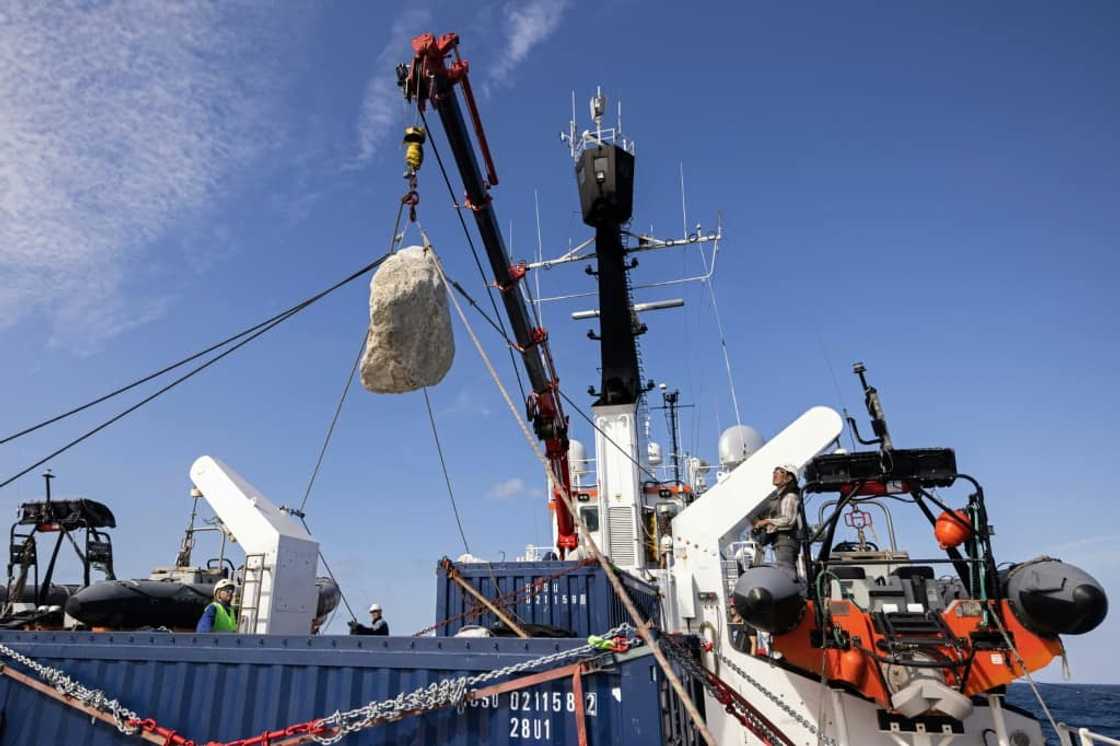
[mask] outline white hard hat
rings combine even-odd
[[[776,467],[795,477],[797,476],[799,471],[797,466],[789,463],[785,463],[780,465]]]
[[[381,612],[381,604],[375,602],[370,605],[369,610],[371,613],[375,611]]]
[[[214,586],[214,593],[215,597],[220,591],[227,589],[234,590],[236,586],[232,580],[226,579],[222,579]]]

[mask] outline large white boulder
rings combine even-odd
[[[434,256],[421,246],[410,246],[389,257],[377,270],[370,283],[370,324],[361,364],[361,381],[365,388],[374,393],[403,393],[438,384],[450,369],[454,354],[454,340],[445,286],[436,267]]]

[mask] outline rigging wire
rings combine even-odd
[[[503,337],[509,338],[507,333],[493,293],[492,285],[488,281],[472,237],[462,214],[462,207],[457,199],[441,155],[434,138],[430,138],[429,143],[436,158],[437,163],[473,257],[481,279],[489,297],[494,315],[498,320],[498,324]],[[513,352],[514,348],[521,349],[514,344],[509,351],[510,361],[514,371],[522,399],[526,400],[526,394],[519,367]],[[422,109],[418,109],[421,120],[426,130],[431,131]]]
[[[216,363],[329,294],[358,278],[382,263],[390,254],[386,254],[356,271],[328,288],[306,299],[261,325],[257,325],[257,330],[236,344],[188,371],[143,399],[113,416],[0,483],[0,488],[5,487],[33,470],[96,434]]]
[[[343,407],[350,390],[366,344],[367,331],[363,330],[362,341],[350,370],[344,387],[335,409],[317,458],[315,465],[304,492],[299,508],[299,513],[303,512],[321,467]]]
[[[850,423],[847,419],[848,413],[845,400],[834,369],[829,353],[819,326],[815,329],[815,332],[833,384],[837,395],[837,399],[845,416],[845,425],[853,451],[857,450],[854,434]]]
[[[467,553],[472,554],[467,539],[455,498],[440,440],[433,412],[427,386],[422,390],[436,448],[448,492],[449,497],[460,535]]]
[[[718,332],[731,396],[735,414],[736,424],[741,425],[740,411],[735,387],[726,339],[711,279],[705,279],[703,284],[708,288]]]
[[[353,621],[357,622],[357,618],[352,609],[344,593],[333,572],[320,549],[318,552],[318,556],[329,576],[339,590],[340,597],[344,604]],[[303,515],[299,515],[298,517],[308,534],[312,533]]]
[[[456,310],[482,360],[534,454],[550,473],[557,487],[557,494],[570,512],[580,530],[579,536],[584,546],[603,569],[609,583],[635,626],[637,635],[647,644],[673,690],[680,698],[696,729],[707,744],[716,746],[716,742],[673,668],[649,631],[652,622],[644,619],[627,592],[610,562],[601,552],[589,534],[586,524],[559,474],[555,473],[502,382],[455,296],[450,295]],[[443,267],[437,256],[435,265],[440,274],[444,275]]]

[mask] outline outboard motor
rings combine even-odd
[[[793,630],[799,623],[805,608],[804,585],[785,569],[766,565],[749,568],[738,578],[733,595],[734,607],[744,622],[760,630],[774,634],[782,634]]]
[[[1066,634],[1084,634],[1096,628],[1105,618],[1108,608],[1107,596],[1101,584],[1087,573],[1076,567],[1048,557],[1040,558],[1011,567],[1001,578],[1005,594],[1016,616],[1023,625],[1037,634],[1051,636]]]

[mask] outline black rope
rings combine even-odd
[[[452,278],[448,278],[448,280],[454,288],[502,338],[511,349],[517,349],[518,347],[516,343],[510,339],[505,331],[494,319],[489,316],[460,284]]]
[[[561,389],[556,390],[562,398],[608,442],[613,446],[640,470],[650,477],[652,481],[661,484],[662,482],[655,474],[649,471],[646,467],[636,460],[595,423],[591,417],[582,411],[579,406],[568,396]]]
[[[457,199],[441,156],[433,138],[429,140],[439,168],[466,238],[481,279],[486,288],[494,314],[497,319],[501,334],[508,340],[501,314],[496,303],[491,285],[488,281],[471,235],[462,214],[461,207]],[[520,372],[520,369],[513,352],[517,345],[512,345],[509,351],[510,358],[522,399],[527,399]],[[431,130],[421,109],[420,116],[426,130]]]
[[[143,399],[110,418],[41,459],[0,483],[0,488],[4,487],[111,425],[224,358],[339,288],[360,277],[383,262],[389,256],[388,254],[366,265],[330,287],[308,298],[275,317],[256,331],[228,349],[187,372]]]
[[[318,551],[318,556],[332,581],[334,582],[339,591],[340,598],[345,606],[353,621],[357,623],[357,619],[342,589],[321,550]],[[311,531],[304,516],[300,515],[299,519],[307,532],[311,535]]]
[[[362,342],[358,349],[358,353],[350,370],[343,390],[336,407],[317,458],[316,464],[310,477],[299,507],[299,513],[303,512],[314,484],[318,475],[333,434],[362,356],[365,347],[367,332],[363,329]]]
[[[441,445],[427,387],[424,387],[423,391],[427,412],[443,474],[446,484],[450,501],[462,540],[467,553],[471,553],[458,509]]]

